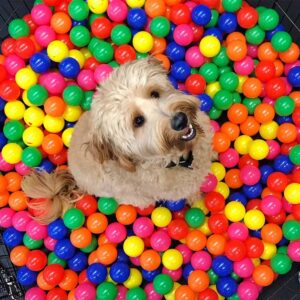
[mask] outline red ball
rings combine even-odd
[[[295,183],[300,183],[300,169],[293,171],[292,176],[292,181]]]
[[[280,172],[272,172],[274,173],[270,174],[267,180],[267,185],[272,191],[279,192],[283,192],[289,182],[288,178],[284,173]]]
[[[170,21],[177,25],[184,24],[186,24],[190,22],[191,20],[191,14],[190,10],[187,5],[183,4],[182,2],[171,7],[170,16]]]
[[[53,286],[57,285],[63,280],[65,272],[64,268],[61,265],[57,264],[51,264],[47,266],[46,266],[43,272],[43,276],[45,281],[50,285],[54,285]]]
[[[69,34],[57,34],[56,36],[56,40],[62,41],[62,42],[66,44],[69,50],[74,49],[75,47],[73,43],[71,41]]]
[[[221,234],[226,232],[228,228],[228,219],[222,214],[214,214],[210,216],[208,220],[208,226],[211,231],[216,234]]]
[[[5,67],[1,64],[0,65],[0,82],[4,81],[7,77],[7,72]]]
[[[185,220],[181,219],[174,219],[176,220],[172,220],[168,226],[168,233],[171,238],[175,240],[179,240],[184,239],[187,235],[189,231],[189,228]]]
[[[50,290],[47,295],[46,300],[67,300],[68,298],[67,292],[64,290],[60,288],[54,288]]]
[[[25,60],[25,59],[29,59],[36,51],[35,45],[34,44],[32,40],[28,37],[21,37],[16,40],[14,50],[15,54]]]
[[[194,94],[195,95],[203,93],[206,87],[206,82],[204,78],[201,75],[197,74],[191,74],[186,80],[185,85],[186,89],[190,94]]]
[[[300,221],[300,204],[296,204],[292,206],[292,213],[296,220]]]
[[[245,245],[242,241],[236,240],[229,240],[226,245],[225,248],[225,255],[232,261],[240,261],[246,256],[247,252],[246,246]]]
[[[33,22],[31,14],[28,14],[24,16],[23,19],[26,22],[30,29],[30,34],[33,34],[37,28],[38,26]]]
[[[286,155],[288,156],[290,152],[290,150],[295,146],[299,144],[295,141],[290,143],[285,143],[281,145],[280,150],[281,148],[281,154]]]
[[[0,97],[7,101],[11,101],[15,100],[19,98],[21,92],[19,87],[14,80],[5,80],[1,82],[0,87]]]
[[[292,117],[293,121],[296,126],[300,126],[300,107],[296,107],[292,115]]]
[[[212,289],[210,288],[208,288],[203,291],[198,293],[198,295],[197,300],[218,300],[219,298],[218,294]]]
[[[63,149],[60,153],[56,154],[50,155],[48,157],[51,162],[56,165],[62,165],[66,163],[67,161],[67,150],[68,149],[64,148]]]
[[[265,90],[267,97],[268,97],[275,100],[276,99],[286,94],[286,85],[285,81],[281,78],[275,78],[271,79],[266,83]]]
[[[85,69],[89,69],[93,71],[95,71],[95,70],[100,64],[96,59],[96,58],[92,56],[93,57],[90,57],[86,60],[83,68]]]
[[[276,215],[270,216],[266,216],[266,219],[268,223],[276,223],[274,224],[280,225],[284,223],[286,219],[286,213],[283,209]]]
[[[247,29],[251,28],[255,26],[258,20],[259,15],[256,9],[250,6],[243,6],[237,13],[237,20],[240,27]]]
[[[136,59],[136,53],[133,47],[129,45],[122,45],[118,47],[117,47],[115,51],[115,59],[119,64],[123,64],[127,62],[132,61]]]
[[[213,191],[206,194],[204,199],[206,207],[213,213],[218,212],[224,209],[225,203],[225,199],[223,195],[217,192],[215,192]]]
[[[188,210],[188,207],[184,207],[184,208],[178,211],[172,213],[173,219],[181,219],[185,218],[186,211]]]
[[[241,169],[245,166],[254,166],[258,168],[259,166],[259,162],[256,160],[250,157],[251,156],[247,154],[240,157],[238,166],[239,166],[240,170]]]
[[[88,216],[96,212],[98,208],[98,206],[97,201],[95,197],[90,195],[86,195],[76,202],[76,208],[80,209],[84,214],[86,216]]]
[[[40,271],[46,266],[47,262],[47,256],[43,251],[39,250],[33,250],[29,252],[27,259],[26,266],[32,271]]]
[[[147,206],[149,207],[143,208],[136,207],[137,213],[141,216],[149,216],[151,214],[155,207],[155,205],[151,205]]]
[[[216,9],[218,8],[220,4],[220,0],[196,0],[195,2],[200,4],[205,5],[212,9],[212,8]]]
[[[112,24],[110,20],[108,18],[104,17],[98,17],[92,22],[91,27],[91,28],[93,35],[99,38],[104,39],[110,37],[112,28]]]
[[[190,25],[193,32],[193,43],[196,43],[200,41],[204,33],[204,31],[203,26],[199,26],[192,22],[188,25]]]
[[[61,3],[59,2],[62,0],[43,0],[43,4],[44,3],[49,6],[56,6]]]
[[[70,1],[71,0],[59,0],[58,4],[55,7],[55,12],[63,12],[68,13],[68,8]]]
[[[276,70],[275,67],[274,63],[270,61],[260,61],[257,65],[255,69],[255,74],[257,78],[263,82],[265,82],[275,77]]]
[[[14,48],[15,42],[16,40],[12,38],[8,38],[4,40],[1,45],[1,51],[4,56],[7,56],[11,54],[14,54]]]
[[[255,209],[260,210],[260,208],[261,200],[257,199],[253,199],[249,201],[246,206],[246,210],[248,210]]]
[[[261,240],[255,237],[249,237],[245,242],[246,249],[247,255],[250,258],[259,258],[262,254],[264,250],[264,246]]]

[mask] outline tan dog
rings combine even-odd
[[[108,79],[101,84],[93,100],[91,110],[83,114],[75,127],[68,155],[69,171],[59,171],[51,174],[34,172],[24,178],[22,188],[29,197],[51,199],[47,202],[41,202],[35,208],[46,209],[46,214],[40,217],[41,222],[48,223],[61,215],[79,195],[86,193],[98,196],[114,197],[119,203],[130,204],[141,207],[145,207],[160,199],[175,200],[186,198],[191,202],[200,197],[200,186],[209,171],[213,154],[211,145],[212,131],[208,116],[199,110],[199,100],[194,97],[182,93],[174,88],[169,81],[166,73],[159,61],[153,58],[147,58],[124,64],[112,72]]]

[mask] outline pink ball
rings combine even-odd
[[[38,4],[34,6],[31,11],[31,16],[34,23],[41,26],[42,25],[46,25],[50,24],[52,13],[51,9],[46,5],[42,4]]]
[[[17,71],[25,67],[26,64],[25,63],[23,59],[18,56],[14,54],[10,54],[12,55],[9,55],[5,58],[4,65],[8,73],[9,74],[13,76],[17,73]]]
[[[257,56],[258,51],[258,47],[255,45],[248,44],[247,47],[247,55],[251,57],[252,58],[256,58]]]
[[[220,127],[218,123],[219,122],[217,122],[214,120],[210,120],[210,123],[214,132],[216,132],[220,131]]]
[[[238,287],[237,293],[240,298],[240,300],[255,300],[258,298],[259,294],[259,292],[257,286],[253,283],[246,281],[244,281],[240,283]]]
[[[192,11],[192,9],[196,6],[198,5],[196,3],[191,1],[187,1],[186,3],[185,1],[185,5],[190,9],[188,10]]]
[[[58,241],[54,239],[48,236],[48,238],[47,236],[44,240],[44,245],[48,250],[53,251],[54,251],[55,246],[57,242]]]
[[[181,24],[177,26],[176,27],[173,33],[173,36],[176,43],[182,46],[186,46],[190,44],[193,40],[193,31],[190,25],[186,24]]]
[[[45,291],[41,289],[38,287],[33,287],[28,290],[27,291],[25,295],[25,300],[46,300],[46,295]]]
[[[60,73],[54,72],[48,72],[46,76],[41,84],[42,85],[47,89],[49,93],[53,95],[57,95],[61,94],[66,86],[66,83],[64,78]]]
[[[253,59],[249,56],[246,56],[245,58],[240,61],[238,61],[234,62],[234,69],[237,74],[245,76],[250,75],[253,71],[255,66],[254,63]]]
[[[300,262],[300,241],[291,241],[288,246],[287,251],[288,256],[295,262]]]
[[[15,214],[12,219],[12,226],[17,230],[21,232],[25,232],[26,231],[26,227],[27,225],[32,219],[27,211],[20,211],[16,213]]]
[[[225,151],[219,154],[219,158],[220,162],[224,165],[224,167],[228,168],[232,168],[234,167],[238,164],[239,160],[239,155],[238,153],[235,149],[231,148],[230,148]]]
[[[292,87],[292,86],[288,81],[286,77],[281,77],[285,83],[286,85],[286,95],[290,94],[291,93],[293,88]]]
[[[297,133],[297,137],[296,142],[299,143],[300,143],[300,126],[298,126],[296,127]]]
[[[185,58],[186,62],[192,67],[196,68],[199,67],[204,64],[205,60],[205,57],[202,55],[198,46],[192,46],[186,51]]]
[[[275,159],[280,153],[281,149],[280,151],[280,146],[278,142],[274,140],[270,140],[266,141],[268,145],[269,149],[269,152],[267,157],[266,158],[266,159],[271,160]]]
[[[127,234],[126,227],[122,224],[116,222],[112,222],[114,223],[109,224],[106,229],[105,234],[106,235],[108,240],[113,243],[120,243],[124,241],[126,237]]]
[[[262,101],[264,103],[269,104],[274,106],[275,102],[275,100],[268,97],[264,97]]]
[[[188,247],[188,246],[184,244],[179,244],[181,245],[176,246],[176,248],[182,255],[183,259],[183,263],[186,264],[190,262],[191,260],[192,255],[193,253],[191,249],[189,248]]]
[[[246,257],[241,260],[242,261],[237,261],[233,263],[234,272],[239,276],[243,278],[246,278],[251,276],[254,270],[254,265],[251,259],[247,257]]]
[[[168,234],[164,231],[160,230],[152,234],[151,238],[150,239],[151,247],[155,250],[160,252],[165,251],[170,248],[171,244],[171,239]]]
[[[117,287],[118,293],[116,299],[117,300],[125,300],[126,298],[127,288],[122,285],[118,285]]]
[[[144,217],[140,217],[135,220],[133,226],[133,231],[135,234],[136,235],[142,238],[145,238],[150,237],[154,230],[154,225],[150,218]]]
[[[148,283],[145,287],[144,289],[148,300],[160,300],[164,297],[163,296],[159,294],[154,290],[153,283]]]
[[[292,213],[293,206],[294,205],[288,202],[287,201],[284,197],[281,199],[282,207],[286,212],[291,213]]]
[[[38,240],[45,239],[47,236],[48,235],[47,231],[47,227],[48,226],[39,224],[37,221],[33,220],[29,222],[26,227],[26,232],[29,236],[31,239]]]
[[[77,77],[77,81],[80,87],[86,91],[93,90],[95,89],[97,85],[95,80],[94,77],[94,73],[92,70],[88,69],[85,69],[81,70]]]
[[[249,232],[249,231],[245,224],[243,223],[237,222],[229,225],[227,233],[228,233],[228,237],[233,240],[237,240],[244,241],[248,238]]]
[[[268,216],[274,216],[278,214],[281,210],[282,209],[282,205],[281,200],[271,195],[268,195],[261,200],[260,207],[263,213]]]
[[[0,155],[0,171],[7,172],[11,171],[12,170],[13,170],[15,165],[13,164],[7,163],[3,158],[1,152]]]
[[[127,16],[128,10],[127,5],[123,2],[119,0],[115,0],[108,4],[107,14],[110,19],[115,22],[121,22],[125,20]]]
[[[106,64],[102,64],[98,66],[97,66],[94,72],[94,78],[97,84],[101,83],[101,82],[107,78],[108,78],[109,74],[113,71],[113,69],[110,65]]]
[[[191,263],[194,269],[199,270],[206,271],[209,269],[210,269],[212,263],[212,259],[209,253],[205,251],[198,251],[193,254],[191,258]]]
[[[253,185],[259,182],[261,175],[260,171],[257,167],[249,165],[245,165],[247,166],[242,167],[240,171],[240,177],[243,183],[247,185]]]
[[[49,43],[55,40],[56,38],[56,33],[50,26],[44,25],[37,28],[34,33],[35,38],[38,43],[39,44],[43,47],[47,47]]]
[[[200,190],[205,193],[209,192],[214,190],[217,185],[218,181],[215,175],[214,175],[210,173],[205,177],[205,180],[201,186]]]
[[[178,268],[177,270],[170,270],[164,267],[163,266],[162,273],[165,274],[166,274],[170,276],[173,280],[174,281],[176,282],[177,281],[181,278],[182,274],[182,268]]]
[[[140,266],[140,257],[139,256],[137,257],[131,257],[129,258],[133,265],[134,264],[136,266]]]
[[[293,63],[285,64],[284,68],[284,72],[285,76],[287,76],[291,68],[298,66],[300,66],[300,60],[298,60],[294,62]]]
[[[95,288],[92,284],[88,283],[81,283],[75,290],[75,297],[76,299],[85,300],[92,300],[96,299],[96,292]]]
[[[0,227],[7,228],[12,226],[12,219],[15,213],[16,212],[12,209],[8,207],[5,207],[0,209]]]
[[[20,175],[24,176],[30,173],[31,172],[31,168],[27,166],[22,162],[19,162],[19,163],[15,165],[15,169]]]

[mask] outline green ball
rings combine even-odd
[[[43,105],[48,97],[48,92],[46,88],[39,84],[37,84],[32,86],[28,89],[27,96],[28,98],[31,103],[37,106],[39,106]]]
[[[21,139],[17,141],[13,141],[13,142],[17,144],[23,149],[27,147],[28,146],[24,143],[23,139]],[[11,141],[9,140],[8,142],[10,143]]]
[[[96,46],[93,54],[98,61],[102,63],[106,63],[110,62],[113,58],[114,52],[112,45],[107,42],[103,41],[99,41],[98,45]]]
[[[213,9],[211,11],[211,18],[209,22],[205,27],[208,28],[215,27],[217,24],[219,18],[219,14],[217,10]]]
[[[277,251],[278,254],[287,254],[287,248],[289,247],[285,246],[282,246],[278,248]]]
[[[172,290],[174,283],[172,279],[169,275],[165,274],[160,274],[156,276],[153,281],[153,287],[156,292],[161,295],[163,295],[167,294]]]
[[[99,285],[98,286],[96,292],[97,298],[103,300],[114,300],[116,297],[118,293],[117,288],[112,282],[103,282]]]
[[[22,19],[15,19],[9,23],[8,30],[9,33],[12,38],[17,39],[21,37],[24,37],[29,36],[30,32],[30,29],[27,23]]]
[[[288,256],[288,255],[277,253],[276,255],[272,257],[270,263],[271,267],[275,273],[282,275],[287,273],[291,270],[292,266],[292,261]]]
[[[81,105],[82,109],[86,111],[90,110],[93,97],[94,93],[93,91],[85,91],[84,94],[84,96],[82,100]]]
[[[296,165],[300,165],[300,145],[298,145],[300,144],[296,145],[290,150],[289,157],[292,163]]]
[[[100,17],[105,17],[105,14],[99,14],[91,13],[89,17],[89,25],[91,26],[92,24],[95,20],[96,19]]]
[[[289,220],[285,222],[282,227],[284,237],[288,240],[292,241],[300,239],[300,222],[295,220]]]
[[[220,67],[223,67],[228,65],[230,61],[230,59],[228,57],[226,47],[222,46],[221,49],[218,54],[214,57],[213,56],[212,62],[216,65]]]
[[[226,73],[231,72],[232,72],[232,68],[228,65],[226,66],[220,67],[219,70],[219,74],[220,76]]]
[[[234,272],[231,273],[231,279],[232,277],[235,281],[239,281],[240,279],[240,277]]]
[[[280,116],[288,116],[292,114],[296,106],[294,101],[291,97],[287,96],[282,96],[277,99],[274,106],[276,113]]]
[[[219,70],[215,63],[206,63],[202,65],[199,70],[199,74],[202,75],[207,83],[211,83],[217,80],[217,79],[219,75]]]
[[[222,114],[222,110],[217,109],[216,107],[212,107],[210,111],[209,110],[208,114],[210,118],[210,119],[215,120],[219,119]]]
[[[220,83],[222,89],[232,92],[235,91],[238,86],[239,82],[238,76],[233,72],[225,72],[227,73],[222,74],[219,79],[219,83]]]
[[[214,106],[218,109],[222,110],[226,110],[230,108],[232,106],[233,102],[233,100],[232,93],[228,91],[224,90],[221,90],[217,92],[213,98],[214,104]]]
[[[91,39],[90,32],[86,27],[81,25],[77,25],[72,28],[70,32],[70,37],[71,41],[75,46],[80,47],[84,47],[88,45]]]
[[[150,31],[154,36],[161,37],[165,37],[169,34],[170,30],[170,24],[169,20],[165,17],[161,16],[158,16],[153,18],[150,24]]]
[[[128,44],[131,40],[132,36],[131,31],[128,26],[121,24],[119,24],[114,27],[111,32],[111,38],[114,43],[119,46],[121,45]]]
[[[31,167],[38,167],[42,161],[42,154],[40,150],[38,148],[34,147],[28,147],[24,149],[22,153],[22,161],[26,166]]]
[[[17,120],[11,120],[4,124],[3,130],[4,136],[12,142],[13,142],[17,141],[21,139],[24,131],[25,129],[24,125],[19,121]]]
[[[38,249],[42,247],[44,242],[43,240],[34,240],[29,237],[27,233],[25,233],[23,237],[23,243],[27,248],[31,250]]]
[[[241,96],[238,92],[234,92],[233,94],[232,92],[233,99],[233,103],[241,103],[242,101]]]
[[[227,298],[227,300],[240,300],[240,297],[236,294],[233,295]]]
[[[113,198],[105,197],[100,197],[98,201],[98,207],[99,211],[106,215],[110,215],[114,214],[118,207],[118,205],[117,201]]]
[[[129,289],[126,294],[126,300],[145,300],[147,299],[145,291],[140,287],[134,287],[136,288]]]
[[[63,92],[63,98],[66,103],[71,106],[76,106],[81,105],[82,102],[84,98],[84,92],[79,86],[75,85],[70,85],[65,88]]]
[[[85,217],[82,211],[76,208],[71,208],[67,210],[63,216],[63,221],[65,226],[70,229],[72,230],[80,228],[84,223],[85,221]]]
[[[185,219],[188,225],[193,228],[196,228],[200,226],[204,223],[205,219],[205,215],[201,209],[197,208],[191,208],[186,212],[185,217]]]
[[[98,245],[98,242],[96,237],[94,236],[92,236],[92,240],[90,244],[87,246],[83,248],[80,248],[80,252],[81,251],[85,253],[90,253],[96,249]]]
[[[242,0],[222,0],[222,5],[225,11],[230,12],[234,12],[238,11],[241,8],[242,4]]]
[[[54,252],[50,252],[48,256],[48,261],[47,263],[48,265],[53,264],[57,264],[61,265],[64,269],[67,266],[67,262],[65,260],[61,259],[60,258],[56,256]]]
[[[260,27],[264,30],[269,31],[274,29],[279,23],[279,14],[273,9],[267,9],[260,13],[259,16],[258,23]]]
[[[275,51],[276,50],[278,52],[282,52],[287,51],[290,47],[292,43],[292,39],[290,34],[284,31],[279,31],[274,34],[271,39],[271,44]]]
[[[258,13],[258,14],[262,14],[264,11],[268,9],[267,7],[263,6],[260,6],[256,7],[256,9]]]
[[[257,25],[251,28],[246,30],[245,34],[247,42],[254,45],[258,45],[261,44],[264,40],[266,35],[264,30],[260,28],[261,27]]]
[[[88,17],[89,13],[89,9],[88,5],[85,1],[81,0],[72,0],[68,7],[68,12],[70,16],[73,20],[79,21],[83,21],[84,20]]]
[[[198,74],[199,73],[199,69],[197,68],[191,68],[191,74]]]
[[[249,116],[250,115],[253,115],[256,107],[261,103],[261,100],[258,98],[244,98],[242,102],[246,107],[248,111]]]
[[[93,55],[94,53],[94,52],[96,48],[99,44],[101,41],[101,40],[95,37],[92,37],[88,45],[88,49]]]
[[[119,64],[114,60],[108,63],[111,67],[115,68],[119,67]],[[138,52],[136,56],[138,60],[139,56],[138,58]]]
[[[213,285],[217,283],[219,277],[218,276],[212,269],[209,269],[207,273],[209,277],[210,283],[211,284]]]

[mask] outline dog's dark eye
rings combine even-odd
[[[143,116],[138,116],[136,117],[135,118],[133,123],[134,127],[135,127],[137,128],[143,126],[143,125],[145,122],[145,120]]]
[[[160,96],[159,92],[157,91],[152,91],[151,94],[151,98],[159,98]]]

